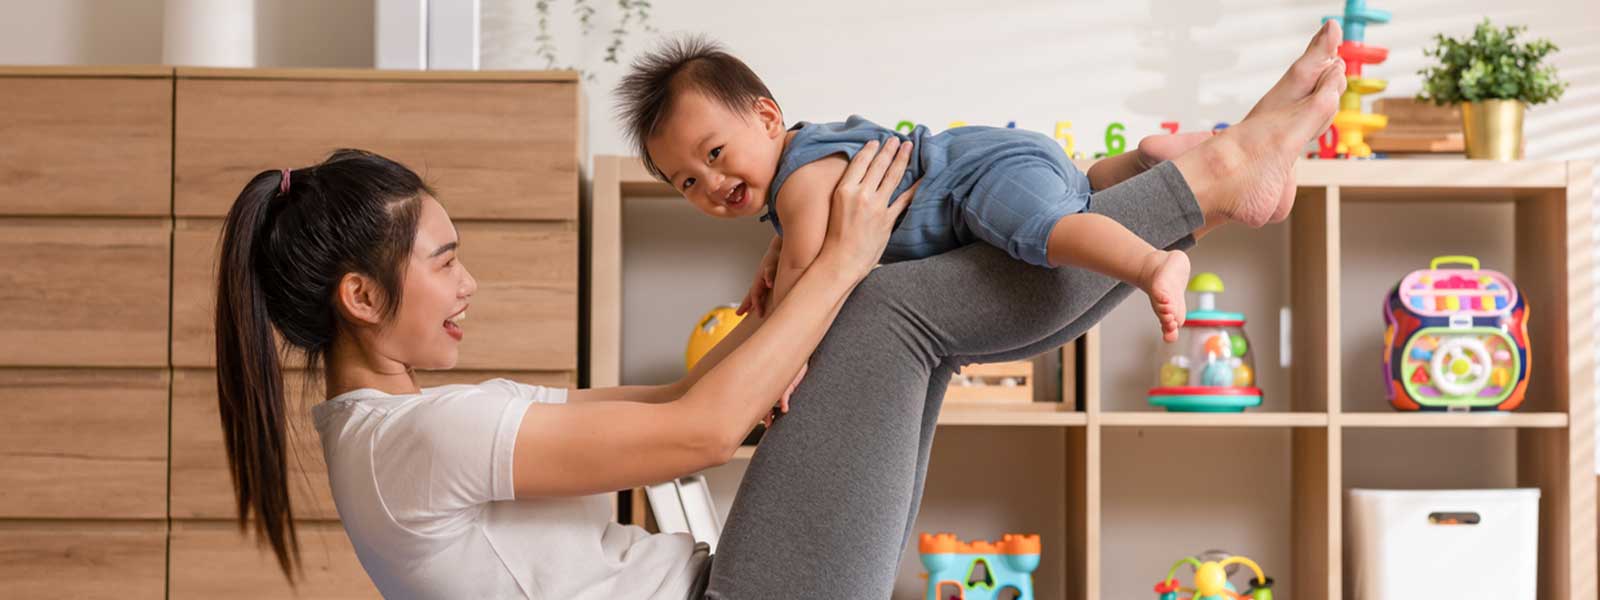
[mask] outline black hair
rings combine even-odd
[[[656,49],[637,58],[616,88],[618,118],[623,122],[625,136],[652,175],[664,181],[666,177],[648,154],[646,143],[673,109],[674,99],[686,91],[698,91],[732,111],[743,114],[760,98],[774,99],[766,84],[745,63],[728,53],[722,45],[703,36],[696,35],[669,39]]]
[[[305,355],[308,368],[319,369],[341,323],[334,303],[338,282],[349,272],[373,278],[382,294],[381,316],[388,319],[400,306],[405,260],[411,252],[421,208],[421,196],[433,192],[413,170],[369,151],[341,149],[319,164],[301,169],[264,171],[254,176],[239,194],[224,220],[219,255],[215,321],[219,410],[241,531],[254,511],[256,534],[270,545],[285,576],[293,583],[299,552],[287,482],[285,430],[286,420],[284,377],[276,336]]]

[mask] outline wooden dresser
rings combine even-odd
[[[573,72],[393,72],[358,70],[236,70],[129,67],[125,68],[0,68],[0,310],[10,321],[0,334],[0,479],[0,595],[30,598],[278,598],[291,594],[272,559],[238,532],[217,414],[212,327],[215,255],[222,217],[244,184],[261,170],[309,166],[341,147],[365,148],[406,163],[433,185],[462,235],[462,258],[480,282],[457,369],[422,375],[423,386],[507,376],[527,383],[570,387],[577,383],[579,344],[579,225],[583,130],[579,80]],[[299,596],[321,598],[376,597],[337,521],[308,407],[322,398],[318,388],[302,395],[303,371],[288,373],[294,415],[290,475],[305,572]]]

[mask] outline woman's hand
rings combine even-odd
[[[775,235],[758,268],[758,272],[745,298],[736,312],[740,316],[752,311],[758,318],[764,318],[770,291],[774,284],[781,249],[782,237]]]
[[[828,227],[819,258],[830,257],[843,272],[853,274],[857,280],[864,278],[879,261],[898,218],[908,205],[920,181],[890,203],[889,197],[902,179],[911,155],[912,144],[894,137],[881,147],[877,142],[869,142],[851,160],[833,194]]]

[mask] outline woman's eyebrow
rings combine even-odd
[[[458,241],[453,241],[441,246],[430,254],[427,258],[431,259],[437,257],[458,247]]]

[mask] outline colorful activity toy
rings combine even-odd
[[[1174,412],[1239,412],[1262,403],[1262,392],[1255,384],[1255,369],[1251,345],[1244,331],[1245,318],[1242,313],[1219,311],[1216,307],[1216,295],[1224,291],[1223,281],[1213,273],[1199,273],[1192,278],[1187,289],[1198,294],[1198,309],[1188,312],[1176,343],[1168,346],[1168,355],[1159,368],[1159,385],[1148,391],[1148,402]]]
[[[1438,411],[1512,410],[1522,404],[1530,365],[1527,308],[1514,283],[1502,273],[1481,269],[1477,258],[1466,256],[1443,256],[1432,259],[1429,269],[1410,272],[1388,295],[1384,309],[1385,323],[1383,367],[1387,396],[1395,409]],[[1464,264],[1469,269],[1440,269],[1442,264]]]
[[[1172,566],[1165,579],[1158,583],[1154,588],[1159,600],[1272,600],[1273,580],[1265,575],[1261,568],[1251,559],[1241,556],[1227,556],[1218,560],[1201,560],[1195,557],[1185,557]],[[1250,582],[1245,592],[1239,592],[1228,580],[1228,567],[1241,563],[1250,568],[1255,576]],[[1175,576],[1178,569],[1186,563],[1195,569],[1193,587],[1181,587]],[[1180,593],[1189,595],[1180,597]]]
[[[1039,565],[1041,548],[1040,535],[1005,534],[999,542],[979,541],[963,542],[953,534],[943,533],[932,535],[924,533],[920,537],[919,548],[921,560],[928,572],[927,600],[1034,600],[1031,574]]]
[[[726,304],[712,309],[702,316],[690,335],[685,352],[685,362],[686,370],[692,370],[697,362],[714,347],[743,320],[744,316],[737,314],[738,304]]]
[[[1383,91],[1387,84],[1386,80],[1363,77],[1363,65],[1380,64],[1387,60],[1388,48],[1365,44],[1365,31],[1367,24],[1383,24],[1389,22],[1391,15],[1388,11],[1367,7],[1367,0],[1346,0],[1343,16],[1328,16],[1323,21],[1340,19],[1344,34],[1344,40],[1338,50],[1339,56],[1345,61],[1348,86],[1340,101],[1340,109],[1334,120],[1336,153],[1352,158],[1364,158],[1372,155],[1371,149],[1364,141],[1366,135],[1385,128],[1388,120],[1385,115],[1362,113],[1361,97]]]

